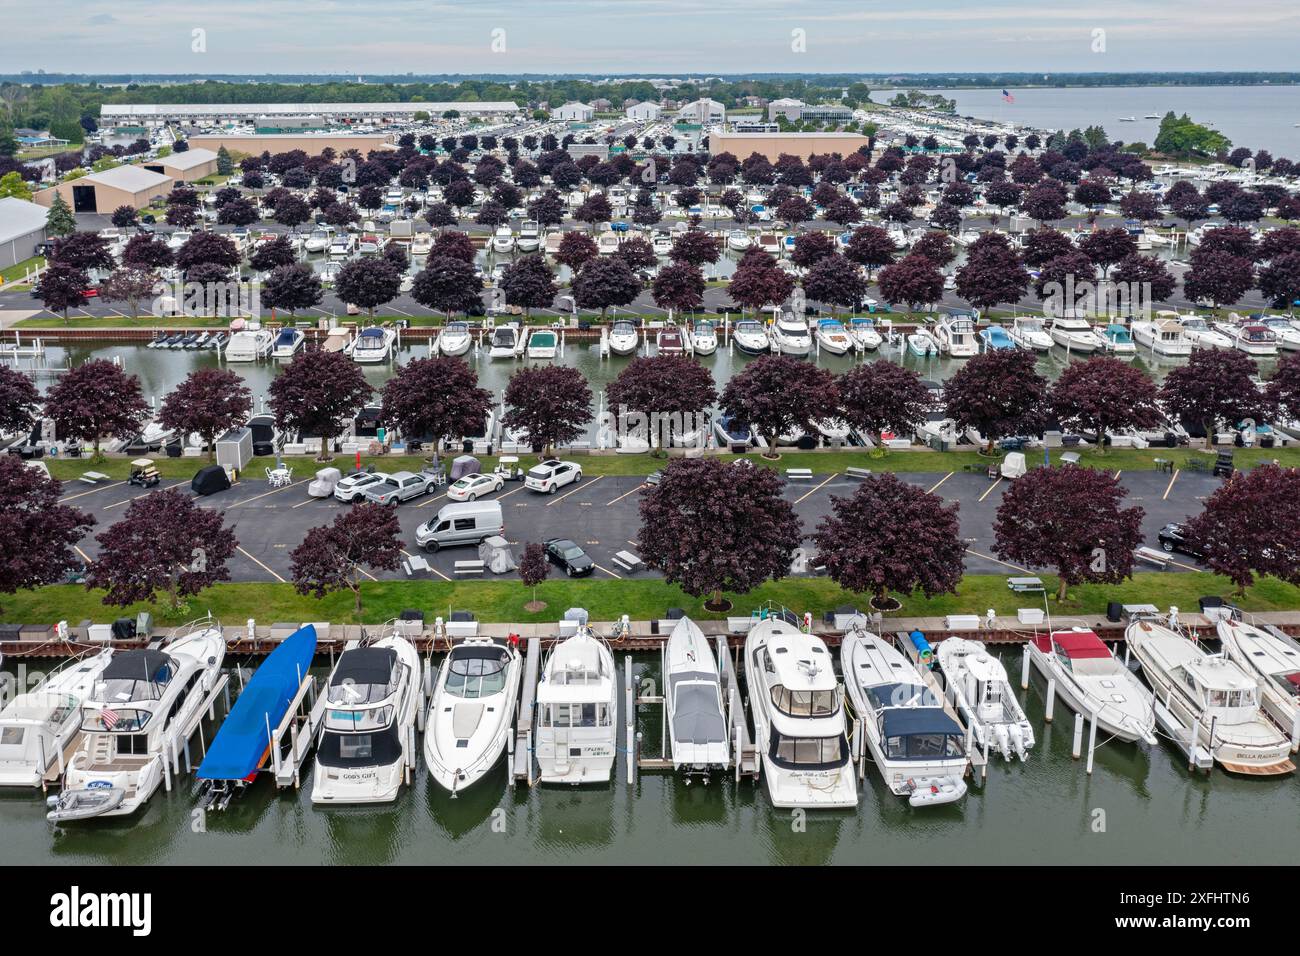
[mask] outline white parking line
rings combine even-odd
[[[605,568],[602,566],[593,562],[593,566],[598,569],[614,578],[622,580],[622,576]]]
[[[91,490],[80,492],[76,494],[65,496],[58,499],[60,503],[71,501],[104,490],[125,485],[126,481],[119,481],[114,483],[100,486]]]
[[[575,487],[569,492],[554,498],[546,503],[548,507],[558,503],[573,494],[590,487],[596,483],[604,477],[603,475],[597,475],[590,481],[585,484],[580,483],[575,483]]]
[[[255,496],[251,498],[245,499],[234,503],[227,507],[232,508],[255,501],[268,496],[282,492],[301,485],[305,483],[309,483],[312,479],[302,479],[302,480]]]
[[[928,489],[928,493],[933,493],[956,472],[951,471]]]
[[[1000,477],[979,497],[978,501],[982,502],[1001,484],[1003,479]]]
[[[838,476],[838,474],[833,474],[816,486],[808,491],[793,503],[797,505],[823,487]]]
[[[236,545],[236,550],[252,561],[272,576],[280,583],[286,583],[285,579],[273,570],[252,555],[240,546]]]
[[[639,491],[647,485],[643,482],[629,491],[606,503],[606,508]]]

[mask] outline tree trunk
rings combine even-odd
[[[1058,586],[1057,595],[1058,604],[1066,599],[1068,583],[1064,577],[1060,577]]]
[[[351,586],[354,593],[354,615],[359,622],[362,610],[362,603],[360,587],[360,581],[355,576]]]

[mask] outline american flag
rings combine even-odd
[[[1001,92],[1002,99],[1008,103],[1015,103],[1014,95],[1010,94],[1008,90],[1004,89]]]
[[[115,711],[106,708],[101,711],[101,721],[105,728],[112,729],[118,723],[120,718]]]

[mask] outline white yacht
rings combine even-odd
[[[807,321],[802,317],[791,312],[784,312],[771,326],[771,340],[773,345],[777,347],[782,354],[797,356],[806,356],[812,351],[812,338],[809,332]]]
[[[1192,344],[1185,335],[1182,325],[1174,319],[1158,318],[1150,320],[1135,320],[1131,326],[1132,336],[1141,350],[1168,357],[1188,357],[1192,351]]]
[[[618,251],[620,243],[618,234],[611,231],[601,234],[597,239],[597,251],[599,255],[609,255]]]
[[[538,251],[540,244],[540,235],[539,224],[535,221],[529,220],[521,224],[520,231],[515,243],[516,248],[522,253],[532,253]]]
[[[739,252],[746,252],[751,246],[752,242],[750,236],[743,230],[731,230],[727,236],[727,245],[729,249]]]
[[[697,624],[684,616],[677,622],[667,640],[665,650],[665,701],[673,767],[677,770],[707,775],[711,770],[724,770],[730,763],[730,741],[717,661],[707,639]]]
[[[504,254],[512,252],[515,247],[515,239],[511,228],[507,225],[502,225],[495,230],[491,240],[491,248],[494,253],[499,253]]]
[[[311,254],[324,253],[329,247],[332,239],[333,229],[320,228],[312,231],[303,241],[303,252]]]
[[[546,360],[557,358],[558,353],[558,336],[553,330],[533,328],[529,334],[527,344],[527,358]]]
[[[145,804],[163,782],[164,762],[186,741],[203,714],[205,699],[219,680],[226,644],[220,625],[210,619],[191,626],[157,648],[126,650],[114,654],[81,707],[83,740],[66,765],[61,795],[50,798],[48,820],[58,823],[98,816],[129,816]]]
[[[772,803],[777,807],[852,808],[857,804],[856,782],[847,742],[845,715],[830,655],[821,639],[803,632],[780,616],[770,616],[753,625],[745,640],[745,669],[757,747],[762,759],[762,771]]]
[[[1249,775],[1272,775],[1294,772],[1295,766],[1289,758],[1290,740],[1261,710],[1258,681],[1227,656],[1210,654],[1195,641],[1153,620],[1141,619],[1129,624],[1124,635],[1132,654],[1138,659],[1157,699],[1181,731],[1229,771]]]
[[[1255,357],[1269,357],[1278,355],[1277,340],[1271,329],[1261,323],[1245,322],[1247,323],[1216,322],[1213,327],[1229,339],[1236,350]]]
[[[1024,761],[1035,742],[1032,728],[1012,690],[1005,670],[999,659],[988,652],[983,642],[951,637],[939,643],[937,655],[948,685],[951,689],[961,717],[972,726],[976,744],[997,752],[1009,760],[1013,755]]]
[[[274,359],[290,359],[305,346],[306,336],[302,330],[290,327],[280,329],[273,342],[271,354]]]
[[[256,329],[243,329],[233,332],[226,345],[224,355],[227,362],[253,362],[268,356],[273,348],[274,336],[270,330],[258,328]]]
[[[489,359],[516,359],[522,355],[524,346],[524,333],[518,324],[513,322],[494,328],[489,349]]]
[[[605,642],[584,625],[576,634],[554,645],[545,662],[537,690],[537,723],[534,746],[542,783],[605,783],[611,778],[616,752],[618,686],[613,656]]]
[[[357,804],[395,801],[403,783],[408,781],[415,765],[415,728],[419,705],[420,660],[413,644],[394,629],[376,639],[350,643],[339,657],[327,684],[324,717],[316,754],[311,801],[317,804]]]
[[[440,666],[429,710],[424,741],[424,756],[433,780],[454,794],[476,783],[490,771],[506,749],[510,734],[514,732],[513,719],[521,676],[521,657],[514,645],[499,643],[490,638],[469,638],[454,645]]]
[[[655,234],[651,241],[652,247],[657,257],[666,257],[670,255],[673,244],[673,239],[669,234],[660,232]]]
[[[716,351],[718,343],[716,328],[712,322],[700,319],[696,321],[687,332],[693,353],[699,355],[710,355]]]
[[[69,751],[79,742],[81,734],[81,707],[90,695],[113,655],[113,650],[106,649],[96,654],[69,660],[47,676],[29,692],[17,694],[0,712],[0,786],[38,787],[46,777],[63,767]]]
[[[1055,681],[1055,692],[1072,710],[1083,715],[1086,721],[1095,711],[1099,731],[1126,742],[1141,740],[1149,744],[1156,744],[1154,700],[1150,692],[1093,631],[1082,627],[1035,636],[1028,644],[1030,660],[1043,677]]]
[[[356,239],[350,234],[341,234],[334,237],[331,241],[328,250],[329,257],[333,260],[343,260],[349,258],[356,250]]]
[[[906,335],[905,340],[908,351],[920,357],[924,357],[939,354],[939,348],[937,340],[933,334],[926,328],[919,327]]]
[[[875,768],[890,791],[899,796],[907,796],[914,807],[956,802],[967,793],[964,777],[970,761],[966,752],[966,732],[906,656],[876,635],[853,627],[843,638],[840,653],[845,686]]]
[[[1048,333],[1041,318],[1034,316],[1015,316],[1008,334],[1013,343],[1020,348],[1040,352],[1045,352],[1051,349],[1053,342],[1052,336]]]
[[[1264,316],[1259,319],[1260,324],[1268,328],[1274,335],[1277,346],[1280,350],[1300,350],[1300,329],[1290,320],[1282,316]]]
[[[952,358],[967,358],[978,354],[979,349],[974,324],[968,317],[962,316],[944,315],[937,323],[934,330],[934,336],[939,348],[940,353]]]
[[[467,323],[462,321],[449,321],[439,334],[437,342],[438,351],[447,356],[459,356],[467,353],[473,344],[473,340]]]
[[[854,348],[854,341],[840,321],[833,318],[825,318],[818,320],[814,334],[819,350],[836,355],[842,355]]]
[[[608,335],[608,343],[611,353],[622,356],[631,355],[637,351],[640,344],[640,337],[637,328],[632,322],[625,320],[619,320],[614,322]]]
[[[364,364],[380,363],[390,360],[393,346],[397,334],[390,328],[372,326],[362,329],[358,334],[353,345],[352,356],[354,361]]]
[[[1048,326],[1048,332],[1055,344],[1066,349],[1073,354],[1091,354],[1102,348],[1100,338],[1086,319],[1077,315],[1053,316]]]
[[[1194,348],[1222,348],[1227,349],[1233,347],[1233,341],[1222,333],[1211,328],[1201,316],[1193,314],[1185,314],[1179,316],[1177,320],[1182,327],[1184,335]]]
[[[1221,619],[1215,625],[1224,653],[1257,681],[1260,687],[1260,704],[1265,713],[1284,731],[1289,729],[1291,750],[1295,751],[1300,743],[1300,643],[1282,632],[1268,630],[1233,619]]]
[[[868,317],[855,317],[850,320],[849,331],[857,348],[866,351],[873,351],[879,348],[883,340],[876,328],[874,320]]]
[[[756,355],[769,353],[771,349],[771,343],[767,332],[762,323],[752,319],[745,319],[737,322],[731,331],[732,341],[736,348],[747,354]]]

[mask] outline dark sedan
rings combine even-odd
[[[1188,542],[1186,525],[1176,523],[1170,523],[1161,528],[1158,534],[1159,543],[1164,551],[1168,553],[1182,553],[1200,559],[1205,556]]]
[[[549,561],[565,571],[568,576],[573,577],[591,575],[595,564],[584,550],[570,539],[551,539],[544,542],[546,554]]]

